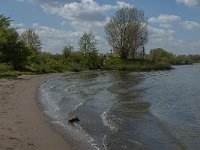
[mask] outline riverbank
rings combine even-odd
[[[69,144],[59,135],[53,131],[49,125],[47,124],[44,116],[37,106],[35,99],[35,95],[36,89],[39,83],[52,77],[53,77],[59,74],[49,74],[47,75],[35,75],[21,76],[17,78],[13,79],[0,79],[0,139],[0,149],[29,150],[69,150],[70,148]]]
[[[106,70],[117,70],[122,71],[120,70],[127,71],[133,71],[137,72],[148,71],[167,70],[173,69],[171,67],[171,64],[166,62],[158,62],[156,63],[150,60],[135,59],[131,59],[123,60],[119,57],[110,57],[105,61],[104,68]]]

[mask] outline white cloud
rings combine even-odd
[[[80,2],[82,0],[18,0],[16,1],[23,2],[30,2],[42,4],[57,5],[63,4],[66,3],[76,2]]]
[[[200,29],[200,23],[199,23],[192,21],[185,21],[180,24],[186,29],[189,30],[197,29]]]
[[[168,28],[169,28],[173,26],[173,24],[177,24],[184,28],[188,30],[200,29],[200,23],[192,21],[187,21],[181,20],[183,19],[179,16],[173,15],[166,15],[162,14],[157,17],[152,17],[147,20],[151,23],[157,23],[161,26],[159,27]]]
[[[117,1],[117,8],[121,8],[126,7],[132,8],[134,6],[127,3],[121,1]],[[116,6],[115,5],[115,7],[116,7]]]
[[[169,24],[160,24],[159,26],[162,28],[171,28],[173,26]]]
[[[157,28],[149,26],[149,30],[150,34],[149,35],[149,39],[150,39],[148,44],[147,45],[148,50],[155,48],[161,47],[162,48],[166,49],[166,50],[175,54],[196,54],[200,53],[197,51],[200,50],[200,40],[194,41],[195,42],[181,40],[181,39],[176,38],[176,31],[168,29]]]
[[[149,21],[151,26],[149,26],[149,43],[147,44],[147,48],[149,49],[156,48],[160,47],[165,49],[176,54],[199,54],[198,50],[200,50],[200,40],[195,41],[179,39],[177,36],[179,33],[175,30],[178,28],[186,29],[189,37],[189,33],[191,30],[195,30],[198,34],[200,27],[200,23],[193,21],[183,20],[180,16],[172,15],[166,15],[162,14],[157,17],[152,17],[147,21]]]
[[[70,3],[66,3],[64,6],[58,7],[60,6],[52,6],[47,4],[41,5],[41,6],[45,12],[53,14],[56,14],[64,18],[71,20],[77,20],[75,19],[83,20],[87,20],[100,21],[105,20],[105,15],[102,13],[107,11],[113,8],[109,5],[105,5],[101,6],[99,5],[95,2],[91,0],[82,0],[82,2],[80,3],[74,2]]]
[[[12,21],[11,26],[14,28],[20,28],[24,27],[24,24],[22,23],[13,23]]]
[[[173,34],[174,36],[175,32],[176,31],[168,29],[156,28],[149,26],[148,28],[150,35],[150,42],[155,43],[157,43],[163,41],[170,41],[174,39]]]
[[[77,39],[79,39],[83,33],[84,32],[74,31],[76,32],[71,31],[67,31],[61,30],[56,29],[45,26],[40,25],[36,23],[32,25],[32,28],[35,29],[36,33],[38,33],[41,40],[43,44],[43,50],[48,51],[55,53],[58,53],[62,51],[63,47],[69,43],[75,46],[76,49],[77,47],[77,43],[78,43]]]
[[[150,39],[148,44],[147,45],[147,46],[149,50],[153,48],[157,48],[160,47],[165,49],[170,52],[172,52],[177,51],[178,43],[180,44],[181,41],[176,40],[174,36],[175,36],[175,32],[174,30],[158,28],[153,27],[149,26],[149,30],[150,34],[149,35],[149,39]]]
[[[196,40],[198,41],[188,42],[183,42],[183,43],[179,45],[180,52],[182,52],[182,54],[199,54],[200,50],[200,40]]]
[[[39,36],[42,43],[42,51],[45,51],[53,53],[61,53],[64,46],[65,46],[68,44],[70,44],[74,46],[75,50],[78,50],[78,42],[80,38],[83,34],[85,32],[81,31],[66,31],[48,27],[48,26],[39,25],[38,23],[35,23],[31,26]],[[98,35],[94,37],[97,39],[98,45],[97,45],[100,52],[106,52],[107,49],[108,51],[108,45],[105,39],[99,35]],[[26,30],[26,28],[22,27],[17,29],[17,32],[20,34]],[[96,35],[95,32],[94,34]]]
[[[127,3],[118,1],[115,5],[105,4],[101,5],[96,2],[93,0],[82,0],[79,2],[75,2],[67,3],[64,5],[60,6],[50,5],[46,3],[41,5],[42,9],[47,13],[53,14],[57,14],[57,15],[62,17],[66,19],[71,23],[72,27],[76,27],[74,28],[77,29],[77,27],[81,27],[82,29],[91,30],[97,27],[101,27],[104,26],[107,20],[107,18],[106,14],[111,11],[114,10],[116,10],[123,7],[133,7],[133,6]]]
[[[110,49],[104,37],[104,26],[110,18],[106,15],[113,11],[115,11],[123,7],[134,7],[130,4],[126,3],[122,1],[117,1],[114,5],[108,4],[99,4],[98,1],[92,0],[51,0],[53,1],[45,0],[22,0],[25,1],[34,2],[39,4],[43,11],[49,14],[54,14],[63,18],[62,22],[59,22],[61,26],[67,25],[71,25],[75,32],[65,31],[59,30],[35,24],[31,27],[34,28],[39,35],[43,43],[43,50],[54,51],[52,50],[62,49],[64,43],[69,42],[76,47],[79,39],[82,34],[80,33],[86,32],[93,31],[97,38],[99,42],[99,48],[100,52],[106,52]],[[23,32],[23,29],[20,29],[19,32]]]
[[[82,36],[83,32],[78,31],[72,32],[74,31],[68,31],[60,30],[53,28],[52,28],[45,26],[40,25],[37,23],[35,23],[30,27],[33,28],[35,31],[39,36],[42,43],[42,49],[43,51],[47,51],[53,53],[61,53],[64,46],[66,46],[69,42],[72,46],[73,44],[77,50],[78,47],[77,45],[78,43],[78,39]],[[20,28],[16,30],[19,32],[17,33],[21,33],[20,34],[26,30],[25,28]]]
[[[181,3],[186,5],[190,7],[200,7],[200,0],[175,0],[178,2],[176,3]]]
[[[109,48],[108,44],[103,36],[103,27],[109,19],[107,16],[110,12],[115,11],[123,7],[132,7],[134,6],[122,1],[116,1],[115,5],[107,4],[100,4],[95,0],[32,0],[17,0],[20,1],[30,1],[38,3],[44,11],[49,14],[54,14],[59,16],[63,18],[62,22],[59,23],[63,26],[66,25],[71,25],[75,31],[68,31],[60,30],[37,24],[35,24],[32,26],[36,31],[39,35],[42,41],[43,45],[43,50],[55,53],[57,52],[61,52],[62,48],[68,43],[73,44],[77,50],[78,46],[78,41],[81,36],[83,32],[92,30],[96,36],[98,40],[100,52],[108,52]],[[185,41],[176,37],[178,31],[174,30],[178,27],[183,28],[189,31],[191,30],[200,29],[200,23],[192,21],[187,20],[183,20],[180,16],[174,15],[170,15],[162,14],[157,17],[152,17],[148,19],[151,26],[149,26],[149,42],[147,45],[147,49],[161,47],[177,54],[185,54],[189,53],[193,54],[197,54],[200,47],[200,40],[195,41],[193,42],[189,41]],[[200,0],[177,0],[177,2],[182,3],[189,6],[198,6]],[[23,32],[24,30],[22,25],[22,29],[18,29],[18,32]]]
[[[169,15],[161,14],[156,18],[157,17],[152,17],[147,20],[151,23],[167,23],[178,22],[182,19],[178,16],[174,15]]]

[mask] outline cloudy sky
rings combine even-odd
[[[200,0],[118,0],[53,0],[0,0],[0,13],[10,17],[14,20],[12,26],[16,28],[19,33],[28,28],[33,28],[38,33],[43,44],[43,51],[47,51],[53,53],[60,53],[65,45],[69,44],[73,45],[78,50],[78,40],[84,32],[93,31],[98,41],[98,47],[101,52],[109,52],[110,48],[105,39],[104,27],[110,16],[113,16],[117,10],[123,7],[136,7],[144,11],[145,16],[148,20],[149,40],[148,44],[146,46],[146,50],[148,53],[150,49],[160,47],[176,54],[200,54]]]

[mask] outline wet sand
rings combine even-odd
[[[69,144],[63,139],[60,135],[53,131],[49,124],[47,123],[45,118],[43,114],[39,109],[36,102],[35,97],[36,90],[39,83],[50,78],[59,75],[57,74],[50,74],[46,75],[38,75],[22,76],[15,79],[0,79],[0,150],[69,150],[70,148]]]

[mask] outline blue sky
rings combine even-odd
[[[112,0],[47,0],[0,0],[0,13],[10,17],[14,20],[12,26],[16,28],[19,33],[23,32],[26,28],[33,28],[38,33],[43,44],[43,51],[47,51],[53,53],[60,53],[65,45],[69,44],[74,45],[75,49],[78,49],[78,41],[82,34],[85,32],[93,31],[99,44],[98,45],[99,51],[104,53],[109,52],[110,48],[105,39],[104,26],[110,17],[119,9],[123,7],[136,7],[144,11],[145,16],[148,20],[149,40],[148,44],[145,46],[148,54],[150,49],[160,47],[176,54],[200,54],[200,0],[118,0],[120,1]]]

